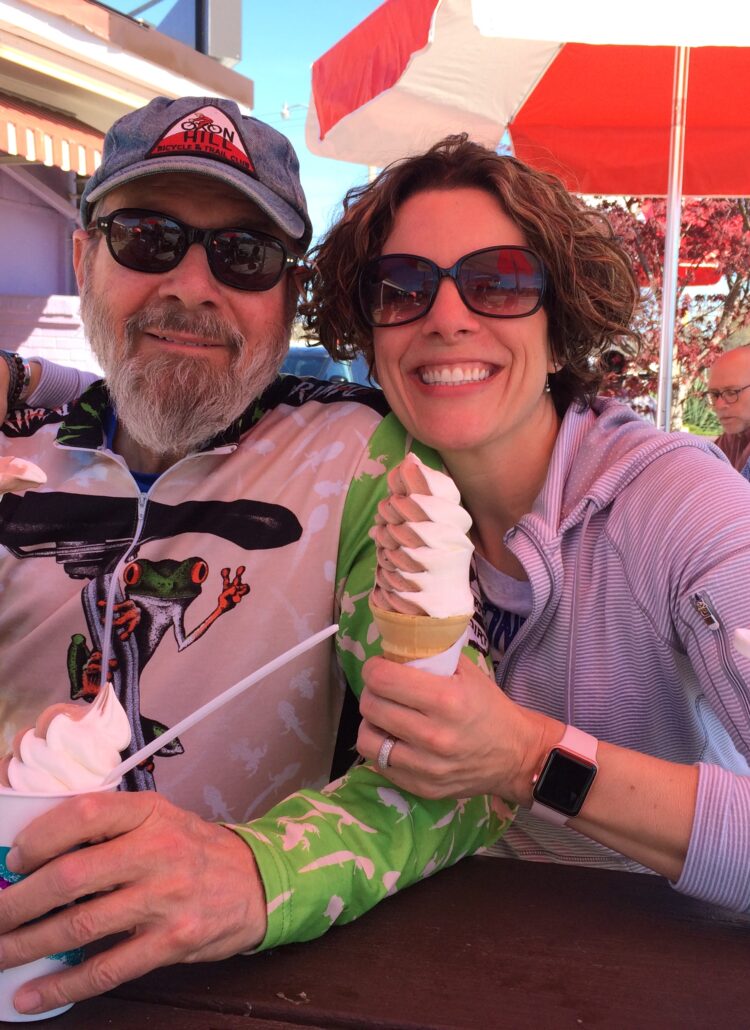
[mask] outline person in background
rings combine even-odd
[[[600,353],[638,340],[631,326],[640,294],[629,260],[605,221],[551,177],[457,135],[384,170],[373,183],[349,192],[343,215],[310,254],[315,270],[306,323],[332,354],[365,354],[393,410],[411,435],[438,450],[473,520],[477,583],[499,690],[464,662],[450,681],[376,657],[365,665],[358,750],[372,759],[390,737],[388,770],[393,784],[430,798],[489,792],[521,806],[513,824],[492,851],[499,855],[660,874],[682,893],[745,912],[750,906],[750,661],[736,645],[736,630],[750,627],[750,510],[746,486],[711,444],[683,433],[661,433],[614,399],[598,399]],[[721,386],[744,391],[750,378],[735,371]]]
[[[741,346],[725,352],[714,362],[709,371],[708,388],[703,396],[711,403],[724,432],[714,442],[734,466],[746,479],[750,479],[750,391],[750,346]]]
[[[503,826],[486,797],[423,803],[393,788],[373,767],[361,765],[326,787],[355,757],[346,733],[344,672],[354,692],[361,689],[361,662],[373,650],[367,601],[376,557],[368,534],[390,470],[410,448],[407,435],[377,390],[339,387],[277,374],[287,348],[311,232],[295,154],[285,137],[220,98],[158,99],[119,120],[107,134],[101,166],[85,186],[73,248],[86,334],[106,376],[67,408],[14,410],[1,426],[0,454],[28,460],[47,473],[43,487],[0,496],[1,752],[50,705],[94,700],[101,686],[106,611],[114,615],[107,675],[130,720],[130,753],[165,736],[152,760],[131,770],[120,792],[71,799],[21,832],[6,860],[10,870],[31,875],[0,894],[0,970],[117,934],[117,940],[76,967],[25,985],[14,998],[19,1012],[38,1013],[90,996],[163,964],[209,960],[318,935],[337,922],[347,922],[386,896],[494,840]],[[260,666],[334,621],[340,625],[336,648],[320,645],[192,728],[184,740],[167,738],[168,727]],[[23,361],[2,360],[11,407],[31,387]]]

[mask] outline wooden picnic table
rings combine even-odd
[[[396,1030],[457,1030],[461,1028],[572,1028],[659,1028],[738,1028],[750,1025],[750,916],[731,913],[678,894],[660,877],[475,856],[390,899],[351,925],[334,929],[319,940],[216,963],[176,966],[156,971],[101,998],[83,1002],[56,1020],[35,1024],[65,1030],[161,1030],[283,1030],[290,1027]]]

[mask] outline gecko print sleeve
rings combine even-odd
[[[369,765],[359,765],[320,792],[297,791],[262,818],[234,828],[252,848],[266,890],[268,930],[259,950],[319,937],[333,925],[351,922],[383,899],[493,842],[508,823],[498,820],[488,797],[427,802],[396,788]]]
[[[398,789],[369,765],[359,765],[320,792],[300,790],[251,823],[233,827],[252,848],[267,892],[268,930],[260,949],[318,937],[334,924],[352,921],[383,899],[493,842],[509,825],[494,813],[489,797],[427,801]],[[372,625],[367,599],[374,579],[375,551],[368,534],[378,502],[387,492],[386,473],[400,461],[410,446],[404,430],[392,416],[386,417],[374,434],[348,495],[344,511],[336,581],[340,629],[337,643],[340,662],[351,688],[358,696],[362,688],[361,668],[366,659],[379,653],[379,638]],[[435,468],[441,466],[434,452],[418,447],[420,458]],[[474,660],[483,661],[479,645],[465,649]]]

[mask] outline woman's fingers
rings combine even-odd
[[[456,797],[488,793],[515,801],[525,798],[530,789],[531,773],[527,774],[528,756],[539,735],[533,720],[542,718],[512,702],[483,671],[463,656],[453,677],[442,677],[374,658],[364,668],[365,687],[359,703],[364,720],[359,730],[358,751],[374,763],[385,735],[392,735],[397,741],[384,774],[400,787],[427,798]]]

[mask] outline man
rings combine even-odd
[[[4,421],[1,452],[27,459],[46,471],[43,488],[0,498],[0,650],[4,661],[0,717],[6,752],[16,734],[50,704],[95,698],[104,666],[131,721],[133,752],[249,672],[331,622],[340,621],[337,651],[349,683],[359,691],[361,663],[378,649],[366,612],[375,554],[367,534],[390,467],[408,450],[405,433],[387,412],[380,392],[278,376],[303,275],[298,262],[312,236],[294,152],[285,138],[222,99],[159,99],[116,122],[106,137],[102,163],[84,190],[73,256],[88,338],[107,376],[68,409],[19,411]],[[213,959],[318,934],[361,913],[388,894],[494,839],[500,826],[486,800],[423,802],[401,793],[366,765],[316,794],[329,779],[345,693],[332,648],[323,644],[160,749],[152,761],[128,774],[125,791],[69,800],[19,835],[6,863],[11,871],[31,875],[0,894],[0,969],[121,933],[127,936],[79,966],[25,986],[14,1001],[21,1012],[40,1012],[95,994],[162,964]],[[112,618],[111,661],[102,660],[107,610]],[[77,897],[87,901],[41,919]]]
[[[724,431],[714,442],[724,452],[737,471],[744,473],[750,459],[750,346],[743,346],[724,352],[714,363],[709,372],[707,396],[714,408],[717,417]]]

